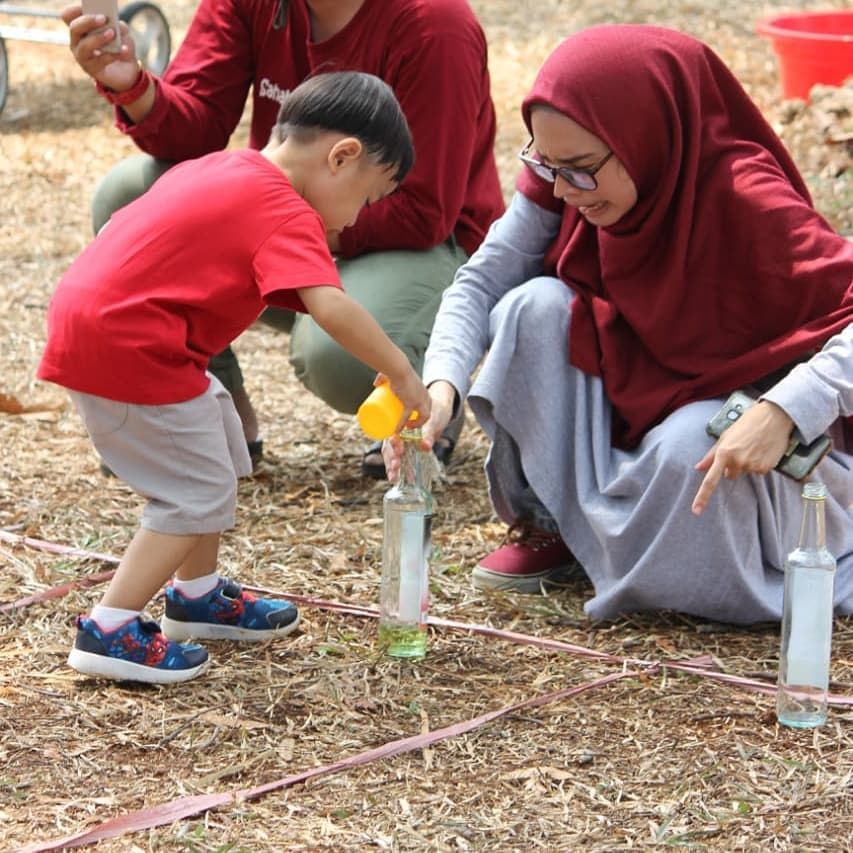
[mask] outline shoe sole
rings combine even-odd
[[[472,584],[476,589],[488,591],[493,590],[513,592],[521,594],[539,595],[543,594],[543,584],[556,585],[561,577],[571,569],[571,563],[566,565],[551,569],[547,571],[522,577],[509,576],[478,566],[471,572]]]
[[[181,642],[192,639],[205,640],[260,641],[282,637],[290,633],[300,624],[301,614],[297,613],[297,617],[293,622],[275,629],[252,629],[220,624],[177,621],[165,616],[160,621],[161,630],[170,640]]]
[[[197,667],[178,670],[166,670],[89,652],[74,648],[70,653],[67,661],[69,666],[82,674],[114,680],[139,682],[157,684],[168,684],[186,681],[201,675],[210,665],[210,657]]]

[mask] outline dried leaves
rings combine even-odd
[[[850,712],[833,708],[828,728],[801,734],[776,727],[771,699],[680,673],[648,671],[549,705],[529,708],[440,743],[169,825],[102,842],[98,850],[487,850],[607,850],[668,845],[720,850],[844,850],[853,834]],[[107,685],[82,678],[65,667],[74,616],[97,599],[97,586],[0,616],[0,848],[11,849],[96,825],[105,819],[177,798],[248,788],[475,717],[517,701],[613,675],[612,663],[455,631],[433,630],[429,655],[421,665],[389,662],[376,654],[373,622],[353,613],[306,611],[301,632],[283,642],[246,647],[211,644],[215,665],[200,681],[173,688]],[[8,43],[12,89],[0,125],[0,319],[2,382],[0,402],[0,528],[113,555],[120,553],[134,529],[140,502],[119,483],[101,477],[87,439],[62,392],[32,378],[43,339],[44,313],[54,281],[89,238],[88,205],[96,178],[134,148],[111,128],[111,116],[61,48]],[[365,483],[357,473],[363,439],[350,419],[333,415],[299,386],[287,361],[287,338],[253,328],[237,344],[252,395],[260,408],[268,457],[263,477],[241,483],[238,527],[225,538],[222,568],[250,584],[373,606],[377,592],[383,484]],[[747,7],[729,0],[713,4],[627,0],[608,3],[542,1],[535,5],[475,0],[489,37],[492,77],[499,118],[498,153],[504,189],[510,193],[524,134],[517,107],[538,65],[560,38],[583,25],[615,19],[679,26],[708,40],[744,81],[809,176],[817,205],[835,225],[849,229],[849,187],[847,91],[817,93],[809,106],[781,105],[770,47],[754,35]],[[778,645],[777,626],[738,629],[661,613],[595,625],[581,611],[589,584],[578,576],[546,600],[474,593],[468,577],[472,564],[503,535],[486,497],[481,470],[487,442],[470,417],[437,502],[432,612],[437,617],[500,626],[635,659],[711,656],[727,673],[773,681]],[[19,548],[0,542],[0,602],[7,603],[111,568],[103,563]],[[832,675],[841,693],[853,682],[853,624],[837,620]],[[196,5],[185,0],[163,0],[176,42]]]
[[[807,177],[817,207],[841,233],[853,237],[853,77],[842,87],[815,86],[812,90],[809,103],[797,100],[789,101],[782,106],[777,128],[783,141],[794,156],[799,167]]]

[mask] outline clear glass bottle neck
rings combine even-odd
[[[827,493],[826,488],[823,484],[813,483],[807,483],[803,490],[803,514],[798,544],[798,548],[820,550],[826,547],[825,502]]]
[[[401,433],[403,448],[398,485],[401,489],[415,489],[426,490],[423,461],[423,454],[419,446],[421,435],[419,430],[406,430]]]

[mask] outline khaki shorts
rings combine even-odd
[[[211,376],[210,386],[203,394],[186,402],[155,406],[123,403],[75,391],[70,393],[96,449],[107,466],[132,489],[147,500],[142,516],[141,527],[165,534],[188,535],[219,532],[234,525],[238,478],[251,473],[251,464],[241,423],[230,395],[216,378]]]

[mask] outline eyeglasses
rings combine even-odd
[[[598,189],[598,182],[595,175],[609,160],[614,155],[612,150],[593,166],[586,168],[564,167],[555,167],[549,166],[529,155],[533,144],[533,138],[518,155],[520,160],[539,177],[550,183],[554,183],[558,175],[576,189],[587,191]]]

